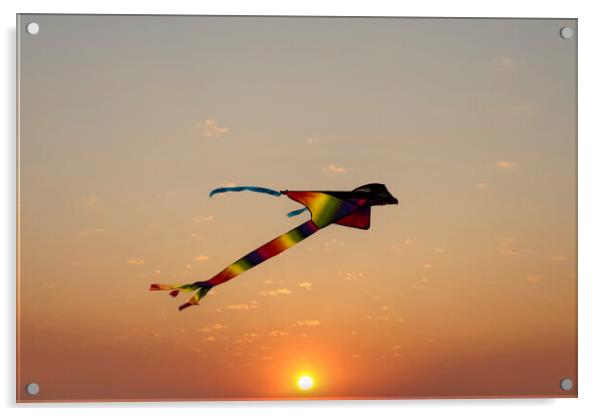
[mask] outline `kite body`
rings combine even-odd
[[[180,291],[191,291],[195,292],[188,302],[180,306],[180,310],[196,304],[215,286],[224,283],[293,246],[323,228],[331,224],[335,224],[367,230],[370,226],[370,215],[372,206],[394,204],[399,203],[382,184],[368,184],[349,192],[337,191],[276,191],[265,188],[249,187],[218,188],[210,193],[210,197],[216,193],[244,191],[248,190],[278,196],[285,195],[295,201],[303,204],[305,208],[291,212],[289,216],[298,215],[307,209],[311,214],[311,219],[249,253],[226,268],[209,280],[180,285],[152,284],[149,290],[169,290],[171,296],[177,296]]]

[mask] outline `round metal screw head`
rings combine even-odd
[[[40,390],[40,388],[38,384],[36,383],[30,383],[26,385],[26,392],[30,395],[34,396],[38,394]]]
[[[560,382],[560,388],[565,391],[569,391],[573,389],[573,381],[572,379],[567,377],[568,378],[563,378]]]
[[[566,27],[562,27],[560,31],[560,36],[564,39],[570,39],[573,35],[573,30],[571,27],[565,26]]]
[[[29,22],[26,27],[26,31],[31,35],[35,35],[39,33],[40,29],[40,27],[38,23],[34,22]]]

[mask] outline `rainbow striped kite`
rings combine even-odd
[[[311,219],[260,247],[233,263],[209,280],[180,285],[152,284],[149,290],[169,290],[171,296],[176,297],[180,291],[195,292],[193,296],[184,304],[179,307],[180,310],[197,304],[214,286],[227,282],[240,274],[277,255],[315,233],[317,231],[333,223],[366,230],[370,227],[370,211],[372,206],[398,204],[397,199],[392,196],[383,184],[374,183],[365,185],[350,191],[277,191],[265,188],[243,186],[239,187],[219,188],[212,191],[209,196],[225,192],[253,191],[276,196],[284,195],[306,206],[287,214],[291,217],[309,210]]]

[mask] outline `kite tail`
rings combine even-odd
[[[185,303],[179,306],[179,310],[181,311],[191,306],[196,306],[201,299],[206,296],[210,289],[215,286],[207,281],[199,282],[195,283],[198,287],[198,289],[192,297]]]
[[[214,285],[208,282],[196,282],[191,284],[177,285],[157,284],[153,284],[149,287],[151,291],[160,290],[170,290],[170,296],[174,297],[178,296],[179,292],[182,291],[188,292],[192,291],[196,291],[194,295],[185,303],[180,306],[178,310],[182,310],[190,306],[197,305],[200,300],[205,296]]]

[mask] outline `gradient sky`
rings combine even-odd
[[[577,26],[575,20],[433,19],[31,16],[20,17],[20,182],[19,400],[31,400],[23,391],[29,381],[41,384],[36,400],[134,400],[316,397],[489,396],[574,396],[558,389],[561,377],[576,377],[576,39],[564,40],[557,34],[563,25]],[[150,283],[182,283],[208,279],[241,256],[306,220],[308,214],[290,219],[284,214],[299,206],[289,199],[255,194],[231,194],[209,199],[210,189],[229,184],[265,186],[275,189],[348,190],[369,182],[385,183],[400,205],[374,208],[370,231],[331,225],[283,254],[212,290],[199,306],[178,313],[179,300],[147,289]],[[316,389],[304,394],[295,387],[297,376],[312,373]],[[34,19],[42,27],[38,36],[26,35],[23,25]]]

